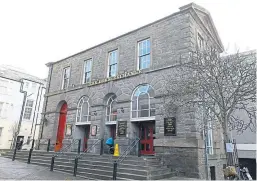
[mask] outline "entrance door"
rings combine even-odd
[[[66,121],[67,109],[67,103],[64,103],[61,108],[59,118],[59,122],[57,136],[55,148],[55,151],[59,151],[62,147],[62,143],[64,138],[65,130]]]
[[[140,131],[140,138],[141,150],[141,154],[144,155],[150,155],[154,154],[153,145],[153,126],[147,125],[142,125]]]
[[[110,128],[110,136],[114,139],[112,140],[116,139],[116,125],[111,125]]]
[[[85,130],[84,138],[83,151],[85,151],[88,147],[87,143],[89,138],[90,132],[90,126],[86,126],[84,130]]]

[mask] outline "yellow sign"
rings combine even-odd
[[[115,156],[119,156],[119,151],[118,144],[115,144],[114,155]]]
[[[136,70],[138,71],[127,72],[120,74],[114,77],[111,77],[100,80],[93,81],[88,84],[88,86],[93,86],[99,84],[105,83],[111,81],[124,78],[140,74],[141,72],[140,70]]]

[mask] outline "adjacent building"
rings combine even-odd
[[[34,138],[38,139],[39,128],[38,124],[40,124],[41,116],[43,105],[45,91],[46,81],[38,78],[34,76],[29,75],[15,68],[8,66],[1,66],[0,69],[0,149],[10,149],[12,146],[15,134],[18,130],[19,121],[21,120],[21,124],[20,129],[18,135],[18,139],[23,139],[23,145],[22,149],[28,149],[31,147],[32,139]],[[22,111],[23,101],[24,103],[24,109],[22,113]],[[26,99],[24,94],[26,91]]]
[[[75,139],[82,139],[81,149],[84,150],[95,143],[97,139],[106,139],[112,136],[119,145],[120,152],[124,151],[137,136],[141,138],[140,143],[140,150],[142,155],[155,155],[160,157],[160,161],[181,175],[205,179],[205,168],[204,139],[201,131],[197,130],[197,111],[192,107],[177,109],[168,113],[161,111],[164,104],[163,95],[164,79],[169,76],[175,76],[174,69],[180,61],[187,61],[190,51],[208,46],[215,47],[219,52],[223,52],[223,46],[209,12],[196,4],[192,3],[181,8],[178,12],[120,36],[83,51],[59,61],[48,63],[49,70],[41,129],[40,134],[40,139],[51,139],[55,150],[60,150],[65,144],[69,144]],[[208,132],[209,164],[212,178],[223,179],[222,168],[225,162],[224,155],[224,148],[222,138],[222,131]],[[91,151],[100,154],[100,145]]]

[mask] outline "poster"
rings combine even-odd
[[[233,143],[226,143],[226,151],[229,152],[233,152],[234,150],[234,148]]]
[[[66,124],[66,136],[71,136],[72,134],[72,125],[70,124]]]
[[[97,132],[97,125],[92,125],[91,128],[91,136],[96,136]]]

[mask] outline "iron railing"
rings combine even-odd
[[[66,153],[74,144],[78,143],[78,151],[77,149],[78,154],[80,153],[81,141],[81,139],[74,139],[76,140],[72,140],[72,142],[68,145],[67,146],[62,148],[52,156],[51,162],[50,171],[53,171],[54,166],[54,162],[55,158],[61,155],[65,155],[65,151]]]
[[[127,156],[131,151],[134,147],[138,146],[138,151],[137,149],[138,154],[137,154],[139,158],[141,156],[140,151],[140,138],[136,137],[124,151],[113,164],[113,180],[116,180],[117,174],[117,169],[118,163],[120,164]]]
[[[99,139],[97,140],[89,147],[83,151],[83,152],[76,156],[75,160],[74,161],[74,168],[73,175],[76,176],[77,172],[78,162],[79,158],[81,158],[84,154],[82,153],[86,153],[91,150],[97,145],[98,145],[99,141],[101,143],[100,148],[100,155],[103,154],[103,139]]]

